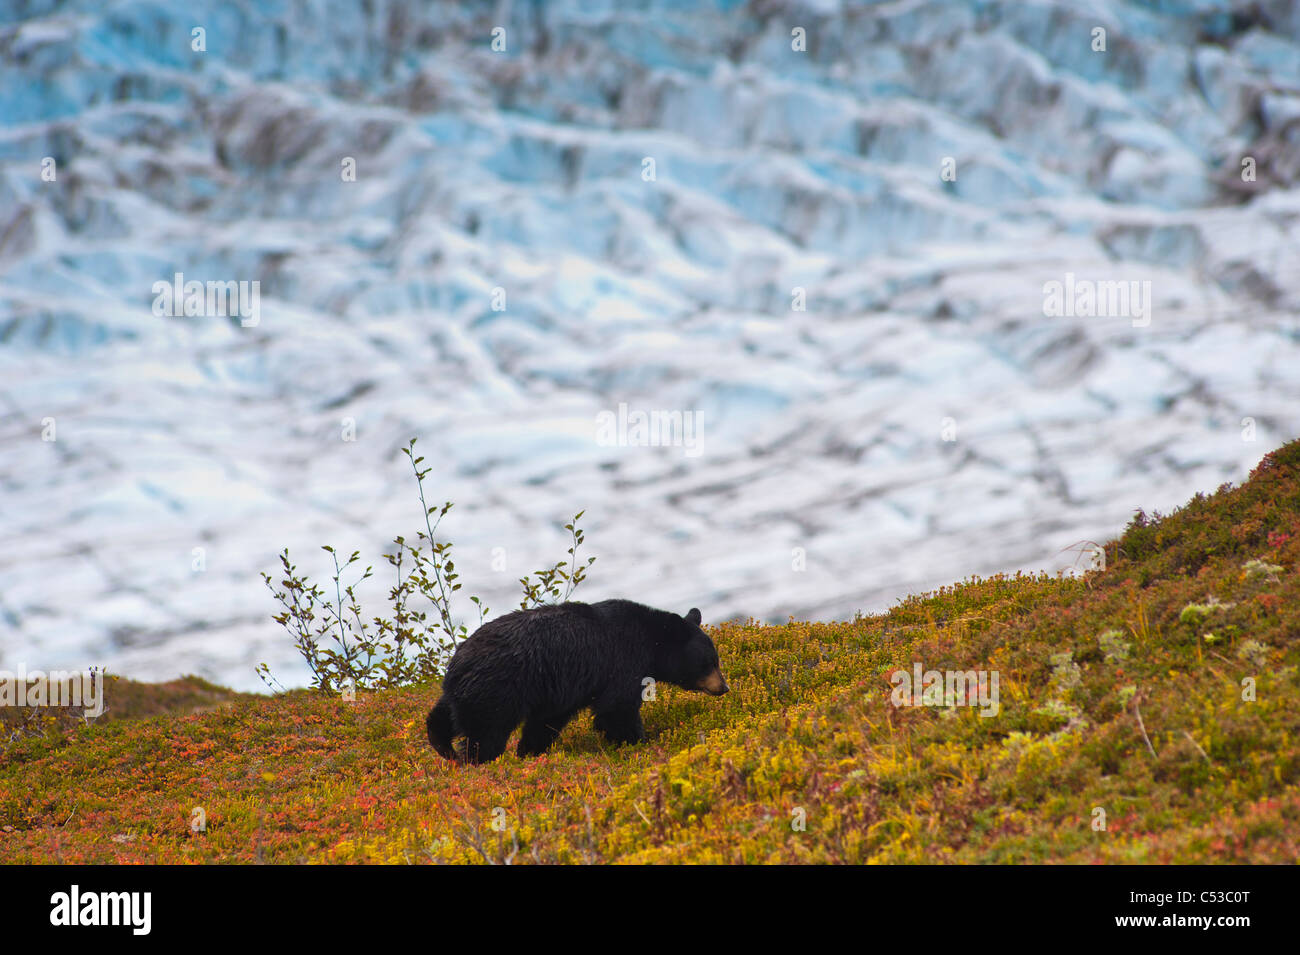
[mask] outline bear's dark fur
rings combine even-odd
[[[700,611],[693,609],[683,617],[622,599],[589,604],[572,602],[511,613],[484,624],[459,647],[451,660],[443,684],[443,694],[426,720],[431,745],[445,758],[458,759],[452,744],[455,737],[466,737],[462,758],[474,763],[492,761],[504,751],[510,734],[520,722],[525,723],[517,752],[524,757],[546,752],[568,722],[583,708],[593,709],[595,727],[612,743],[635,743],[645,739],[639,712],[644,678],[719,695],[728,691],[713,642],[700,628]]]

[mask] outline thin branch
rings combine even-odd
[[[1147,747],[1153,758],[1158,758],[1149,738],[1142,719],[1136,696],[1134,702],[1134,710],[1138,725],[1143,739]]]
[[[1189,731],[1183,729],[1183,733],[1206,761],[1208,763],[1212,764],[1212,761],[1205,751],[1196,741]]]

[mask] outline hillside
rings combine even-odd
[[[181,713],[58,727],[8,746],[0,766],[0,858],[7,862],[350,861],[732,862],[1290,862],[1300,841],[1300,644],[1300,441],[1267,455],[1245,485],[1195,499],[1166,518],[1140,516],[1106,550],[1106,569],[1083,578],[1004,577],[971,581],[905,601],[886,614],[843,623],[725,624],[712,629],[733,692],[717,700],[666,688],[642,708],[650,744],[616,751],[605,748],[584,717],[541,759],[521,761],[511,753],[487,767],[454,767],[433,755],[422,738],[424,714],[438,692],[434,685],[366,695],[352,704],[300,690],[278,698],[231,697],[214,709],[183,698]],[[890,673],[922,668],[997,670],[1001,697],[997,716],[984,719],[975,707],[894,707]],[[194,807],[204,808],[206,832],[189,829]],[[807,830],[791,829],[802,809]]]

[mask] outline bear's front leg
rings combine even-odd
[[[597,712],[594,719],[594,727],[606,737],[608,741],[614,744],[637,743],[645,741],[645,734],[639,711],[640,701],[634,703],[620,705]]]
[[[531,715],[526,719],[516,753],[521,757],[535,756],[546,752],[572,717],[572,712],[546,717]]]

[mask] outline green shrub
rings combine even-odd
[[[413,467],[424,524],[413,544],[400,535],[394,539],[394,551],[383,556],[394,570],[395,582],[389,592],[390,615],[365,618],[355,589],[372,575],[372,566],[356,572],[361,555],[354,551],[342,564],[334,547],[322,546],[333,560],[332,588],[325,589],[297,570],[286,549],[280,556],[282,573],[278,581],[264,572],[263,580],[282,609],[272,618],[286,630],[311,672],[311,686],[326,693],[398,687],[441,676],[460,642],[470,634],[467,626],[454,617],[451,596],[462,587],[452,556],[452,542],[436,539],[438,526],[454,505],[449,501],[436,508],[427,504],[423,482],[432,469],[419,467],[425,459],[414,455],[416,439],[412,438],[404,450]],[[566,601],[584,579],[594,556],[579,564],[578,552],[585,538],[577,523],[585,512],[579,512],[564,528],[571,534],[567,557],[520,580],[524,593],[519,609]],[[255,669],[271,690],[283,690],[264,662]],[[470,596],[481,625],[490,609],[476,596]]]

